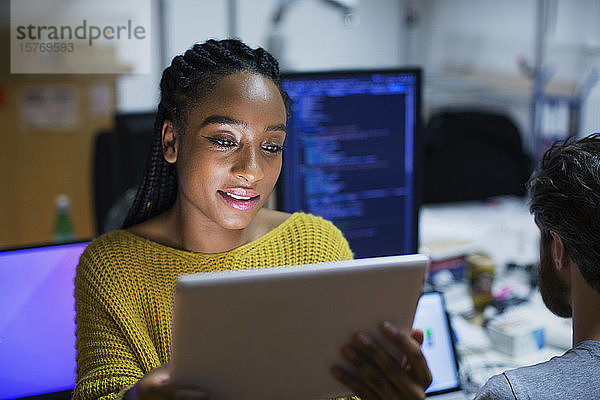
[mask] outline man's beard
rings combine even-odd
[[[545,305],[551,312],[560,317],[567,318],[572,317],[572,308],[570,302],[570,292],[566,283],[562,280],[557,271],[551,253],[551,240],[542,245],[542,250],[540,255],[539,278],[539,287],[541,295]]]

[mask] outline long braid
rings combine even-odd
[[[161,82],[161,98],[155,120],[154,135],[151,152],[134,201],[124,222],[122,228],[127,228],[145,221],[164,212],[172,206],[176,200],[178,188],[175,164],[170,164],[164,159],[161,138],[164,121],[169,119],[174,125],[174,129],[180,134],[184,134],[186,120],[190,109],[205,97],[224,76],[239,72],[248,71],[262,75],[272,80],[278,88],[287,107],[290,100],[281,83],[278,61],[262,48],[252,49],[238,40],[230,39],[218,41],[212,39],[202,44],[196,44],[182,55],[174,57],[170,66],[163,71]]]

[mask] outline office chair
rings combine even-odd
[[[428,121],[422,137],[423,193],[423,203],[437,203],[485,199],[493,196],[506,195],[524,196],[526,192],[525,186],[531,172],[531,159],[523,150],[519,131],[513,122],[505,115],[484,111],[451,111],[445,110],[432,115]]]
[[[97,135],[94,147],[93,176],[95,218],[98,235],[120,227],[118,219],[123,213],[122,208],[126,207],[126,203],[131,197],[132,190],[139,184],[150,149],[154,130],[154,112],[146,113],[124,113],[115,115],[115,129],[111,131],[102,131]]]
[[[105,218],[109,210],[115,199],[119,197],[123,190],[122,175],[118,172],[122,164],[120,160],[120,155],[118,149],[118,139],[115,132],[106,130],[98,133],[96,137],[93,149],[93,175],[92,179],[93,187],[94,213],[97,234],[101,234],[105,232],[104,225]]]

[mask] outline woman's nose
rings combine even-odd
[[[239,157],[234,166],[232,172],[236,177],[251,183],[259,181],[264,177],[264,173],[259,154],[257,150],[249,147],[240,150]]]

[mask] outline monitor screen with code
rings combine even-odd
[[[291,99],[291,114],[287,124],[287,134],[278,196],[279,208],[289,212],[302,211],[325,217],[341,229],[356,257],[361,258],[413,253],[417,251],[418,239],[418,199],[416,187],[416,142],[420,119],[421,72],[417,69],[400,70],[309,73],[283,74],[283,85]]]

